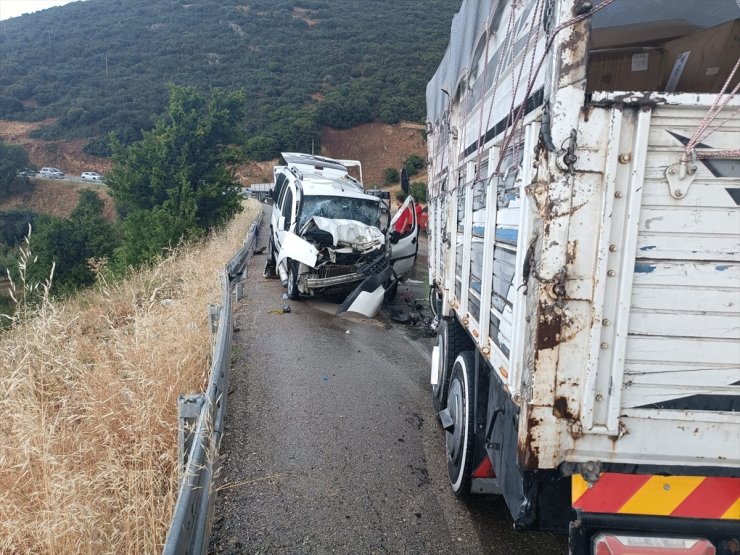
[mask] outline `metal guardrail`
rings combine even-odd
[[[246,276],[246,268],[257,240],[262,216],[260,212],[241,248],[226,265],[225,271],[221,273],[222,302],[221,307],[210,305],[211,327],[215,334],[210,375],[207,389],[204,394],[181,395],[178,401],[180,412],[179,443],[182,472],[177,501],[163,550],[164,555],[199,555],[207,553],[215,497],[211,489],[212,478],[218,461],[227,396],[233,324],[231,296],[232,285],[240,275]],[[241,283],[237,283],[237,299],[241,293]]]

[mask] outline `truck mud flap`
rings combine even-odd
[[[383,302],[387,284],[391,285],[394,279],[392,267],[387,267],[379,273],[369,276],[349,295],[338,309],[335,314],[339,315],[346,312],[356,313],[371,318],[375,316]]]

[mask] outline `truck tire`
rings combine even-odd
[[[470,489],[473,460],[474,434],[473,410],[474,374],[475,357],[472,351],[464,351],[458,356],[452,369],[447,398],[447,408],[454,424],[452,431],[446,431],[446,446],[448,469],[448,474],[452,489],[456,496],[467,499],[471,494]]]
[[[294,300],[300,300],[300,294],[298,288],[298,261],[287,260],[287,294],[289,299]]]
[[[474,345],[457,318],[453,317],[441,320],[437,333],[437,343],[440,351],[439,355],[438,384],[432,386],[432,396],[433,406],[439,420],[438,412],[447,407],[447,396],[448,386],[454,363],[457,357],[461,352],[474,349]]]

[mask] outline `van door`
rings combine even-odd
[[[275,220],[275,224],[276,246],[279,251],[283,243],[285,234],[290,231],[294,219],[295,191],[293,183],[285,186],[285,191],[282,195]]]
[[[409,195],[392,219],[387,232],[387,238],[390,248],[390,261],[397,277],[401,278],[409,273],[413,267],[415,262],[418,248],[418,240],[419,226],[416,213],[416,206],[413,197]],[[404,214],[409,213],[411,226],[404,225],[402,229]]]

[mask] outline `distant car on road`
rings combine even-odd
[[[66,175],[62,171],[57,168],[51,167],[43,167],[39,172],[40,176],[55,179],[61,179]]]
[[[82,180],[89,181],[93,181],[102,182],[103,179],[101,175],[95,172],[83,172],[80,176]]]
[[[31,177],[35,176],[37,172],[34,170],[29,168],[25,168],[25,169],[19,172],[18,175],[20,177]]]

